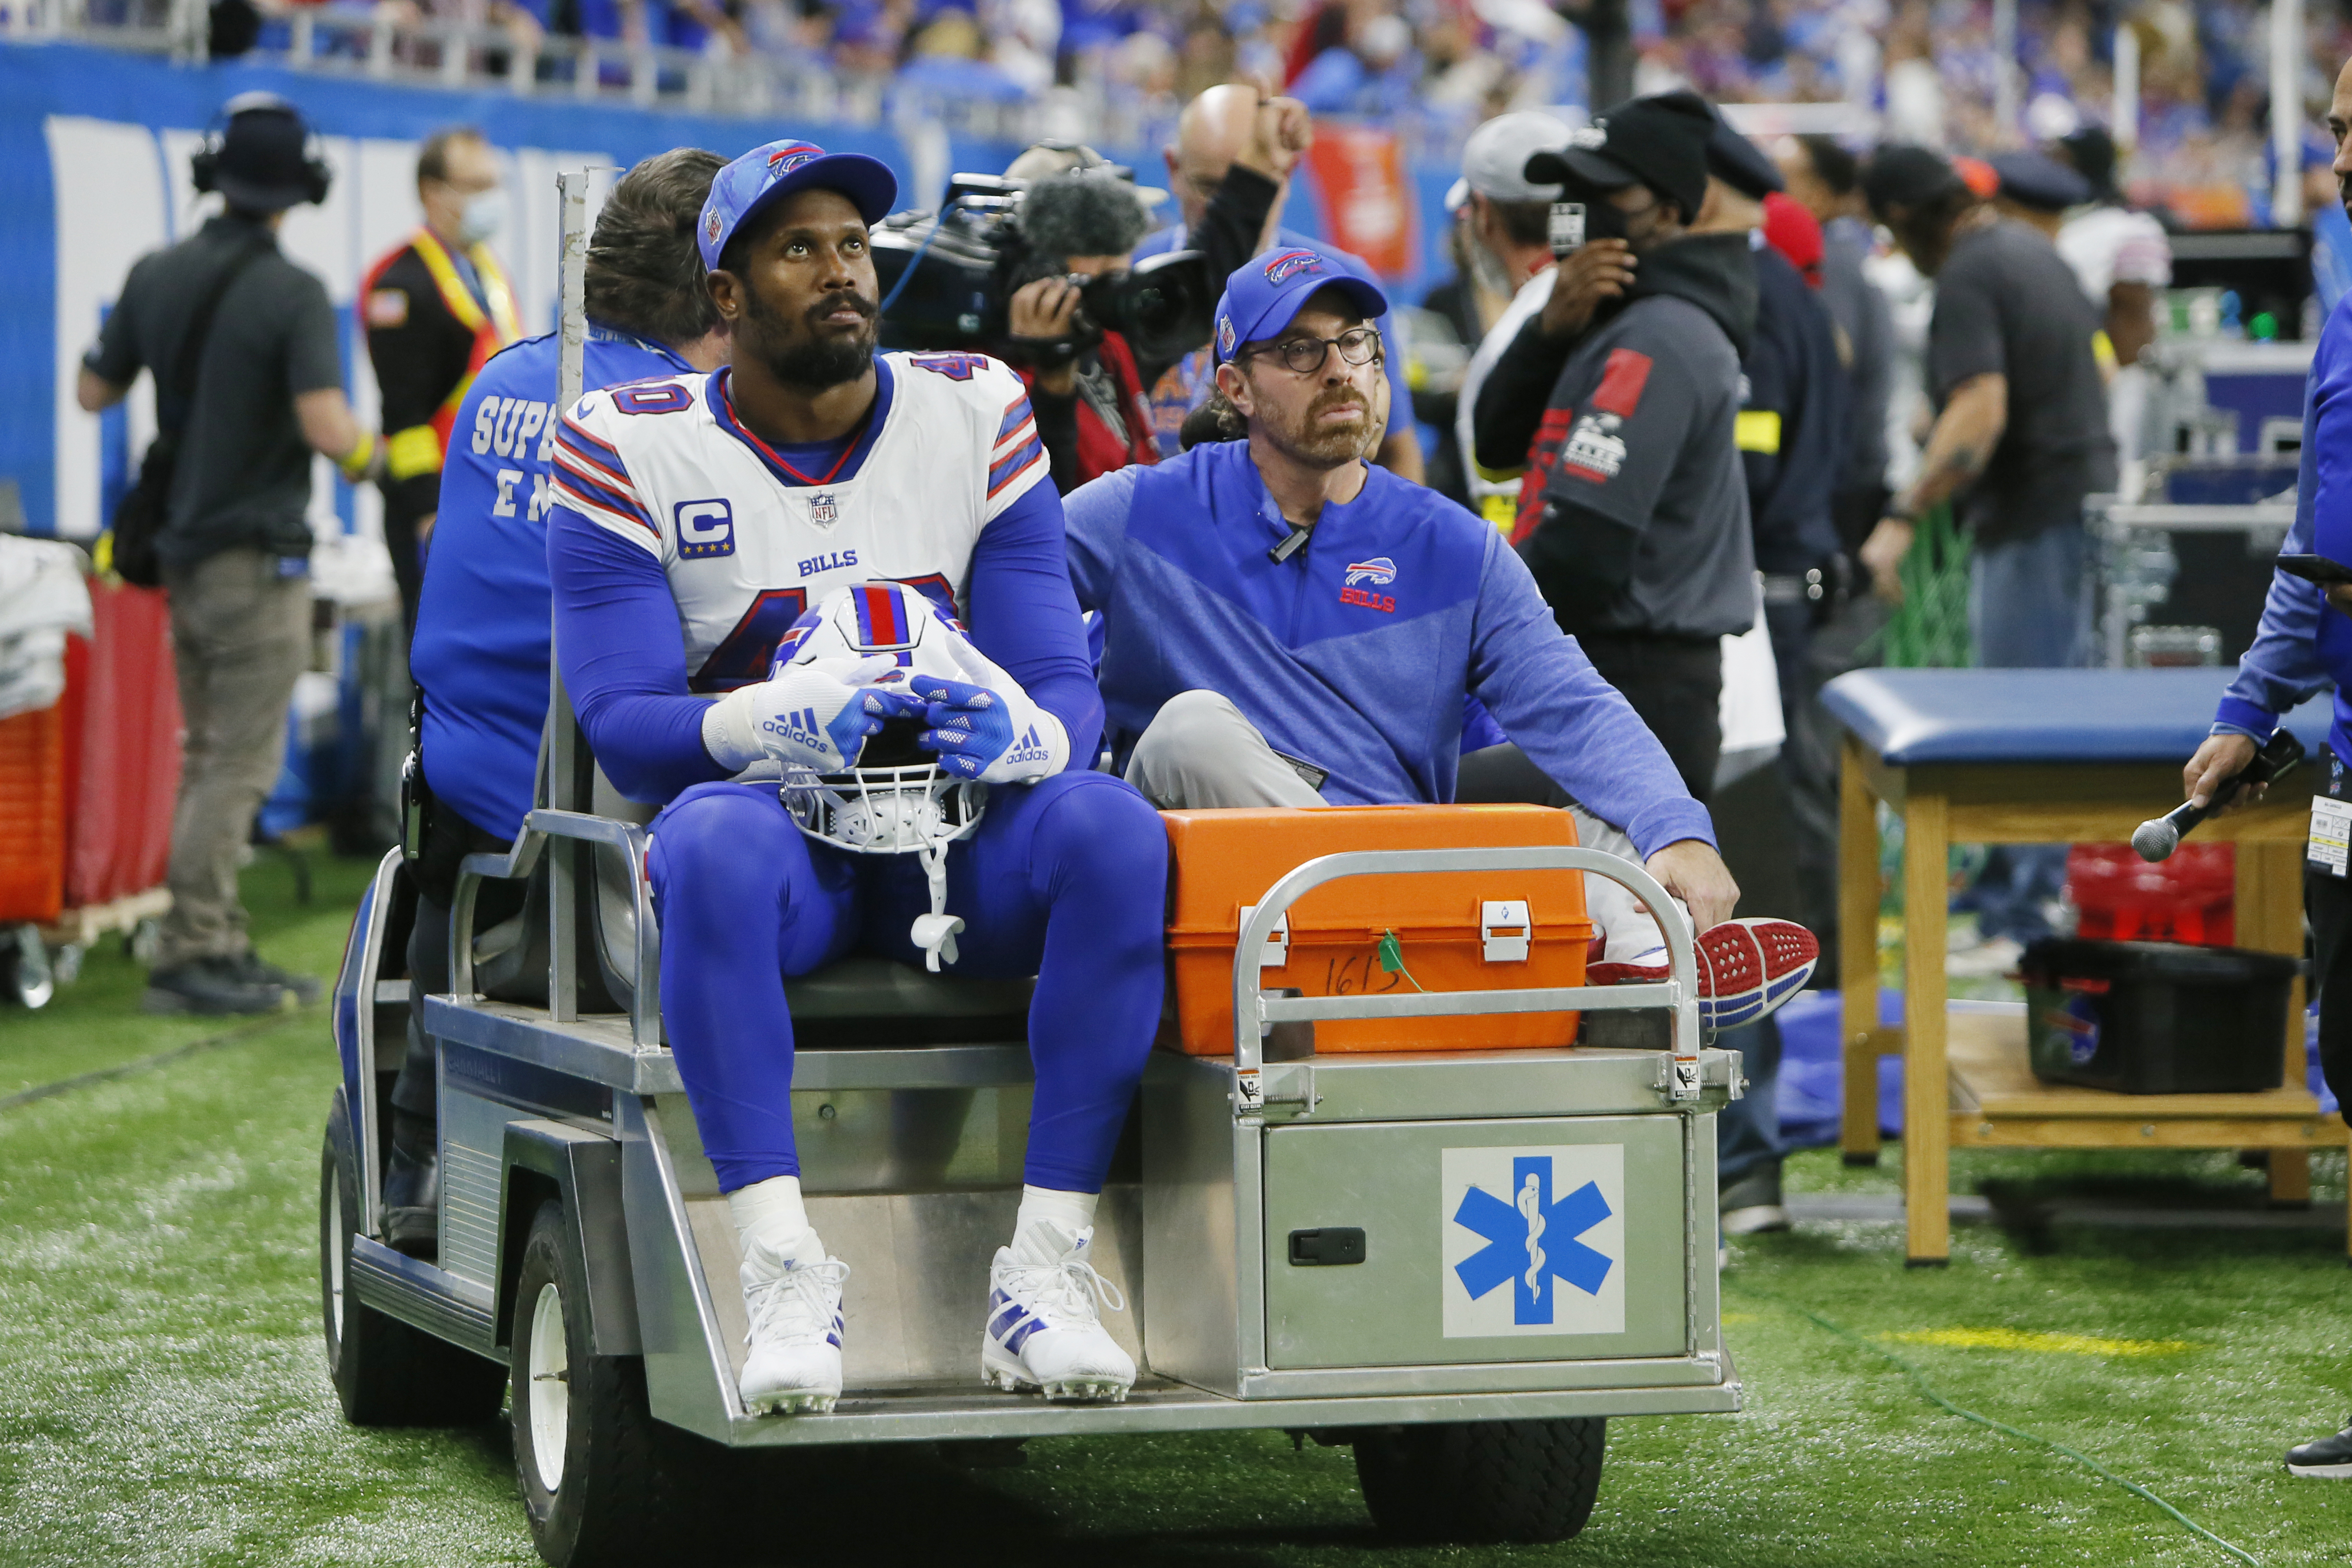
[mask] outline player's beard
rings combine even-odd
[[[1276,446],[1296,458],[1311,465],[1336,468],[1364,456],[1372,437],[1373,417],[1370,402],[1350,384],[1329,387],[1318,395],[1297,421],[1267,420],[1267,429]],[[1320,416],[1333,409],[1351,405],[1363,411],[1363,421],[1352,426],[1329,426],[1319,424]]]
[[[870,368],[877,348],[876,302],[854,292],[830,293],[809,308],[799,323],[790,322],[782,312],[771,307],[756,288],[746,290],[746,315],[758,331],[760,342],[754,351],[779,383],[803,391],[818,392],[863,377]],[[861,330],[845,337],[821,327],[822,319],[846,301],[866,318]]]

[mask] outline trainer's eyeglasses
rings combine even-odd
[[[1291,373],[1301,376],[1313,375],[1324,367],[1330,351],[1336,346],[1344,363],[1357,367],[1371,363],[1381,352],[1381,337],[1375,327],[1359,326],[1330,339],[1306,336],[1286,339],[1269,346],[1245,348],[1240,357],[1276,355]]]

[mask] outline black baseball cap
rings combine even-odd
[[[1558,152],[1540,152],[1528,158],[1524,174],[1530,183],[1540,184],[1574,183],[1603,192],[1640,183],[1677,205],[1685,223],[1695,219],[1705,199],[1707,173],[1707,145],[1717,121],[1706,100],[1686,89],[1622,102],[1570,134],[1570,146]]]
[[[1948,160],[1928,149],[1913,144],[1895,143],[1881,147],[1870,159],[1860,182],[1872,212],[1883,219],[1890,207],[1917,207],[1939,199],[1955,190],[1966,188],[1966,182]]]
[[[2092,200],[2093,193],[2091,183],[2077,171],[2041,153],[2024,151],[1994,153],[1987,160],[1998,178],[1998,196],[2032,210],[2059,212]]]
[[[1707,172],[1745,195],[1759,200],[1768,194],[1785,191],[1785,180],[1777,166],[1755,143],[1727,122],[1717,110],[1706,149]]]
[[[305,153],[308,128],[293,104],[270,93],[255,92],[239,95],[223,107],[227,122],[220,139],[213,183],[233,208],[249,212],[276,212],[316,198]]]
[[[2112,136],[2097,124],[2085,124],[2055,143],[2071,163],[2099,195],[2113,195],[2116,151]]]

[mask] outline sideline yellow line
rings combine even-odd
[[[2244,1549],[2219,1536],[2147,1489],[2117,1474],[2084,1453],[2043,1436],[1994,1419],[1958,1405],[1928,1383],[1924,1373],[1909,1361],[1807,1308],[1749,1287],[1725,1281],[1726,1293],[1738,1293],[1793,1312],[1834,1336],[1894,1364],[1924,1399],[1950,1414],[2008,1436],[2035,1444],[2080,1463],[2096,1476],[2148,1502],[2195,1534],[2252,1568],[2263,1568],[2259,1561]]]
[[[2192,1342],[2176,1340],[2132,1340],[2026,1331],[2009,1328],[1951,1328],[1885,1333],[1878,1338],[1900,1342],[1954,1348],[2020,1351],[2046,1353],[2138,1357],[2176,1354],[2196,1349]]]

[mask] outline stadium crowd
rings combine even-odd
[[[2119,5],[2112,0],[2030,0],[2019,7],[2013,124],[2000,124],[2000,59],[1991,0],[226,0],[268,21],[306,11],[410,26],[441,23],[501,34],[520,50],[563,37],[686,52],[717,62],[751,60],[841,83],[997,103],[1041,102],[1075,89],[1135,109],[1145,126],[1164,125],[1202,89],[1239,76],[1275,82],[1317,114],[1375,117],[1453,146],[1478,121],[1506,110],[1592,102],[1587,30],[1622,31],[1633,51],[1634,91],[1690,85],[1718,102],[1851,103],[1881,116],[1889,139],[1972,152],[2057,137],[2079,123],[2112,121],[2116,26],[2127,21],[2138,42],[2138,146],[2124,185],[2140,205],[2168,209],[2189,227],[2267,223],[2273,162],[2267,132],[2266,11],[2247,0]],[[2305,7],[2305,100],[2315,110],[2352,36],[2344,10],[2324,2]],[[97,0],[89,16],[99,26],[160,16],[164,0]],[[2305,137],[2305,166],[2323,171],[2331,152],[2315,126]],[[533,68],[553,80],[577,67],[542,57]],[[474,62],[495,75],[509,65],[495,49]]]

